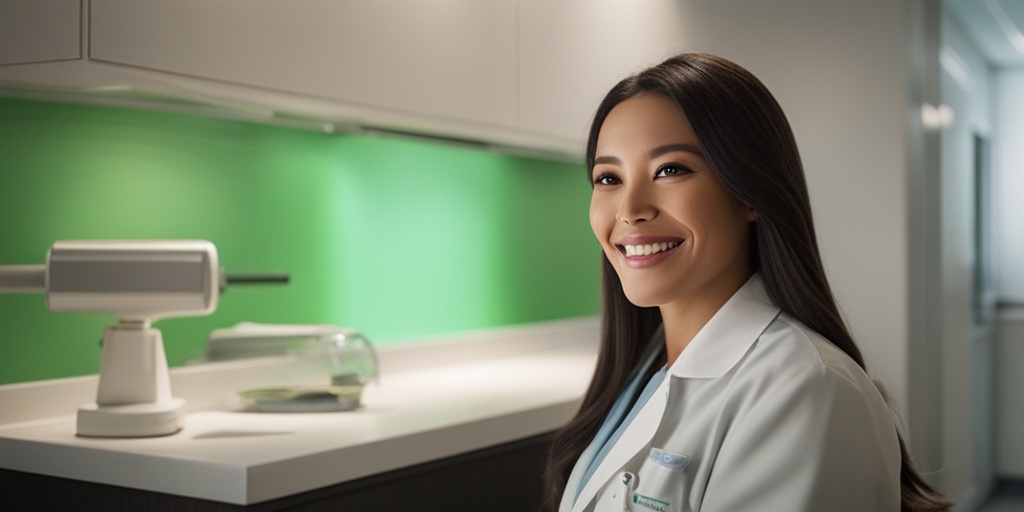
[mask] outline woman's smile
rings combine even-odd
[[[672,256],[685,241],[685,239],[675,238],[637,236],[628,236],[618,241],[615,246],[628,267],[636,269],[650,267],[658,264]]]

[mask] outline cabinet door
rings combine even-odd
[[[515,0],[115,0],[92,0],[90,16],[90,55],[91,59],[373,107],[506,126],[515,125]]]
[[[81,0],[1,0],[0,5],[0,65],[77,59],[81,58]]]
[[[682,8],[678,0],[640,0],[627,2],[616,0],[520,0],[519,127],[584,142],[592,114],[605,93],[619,80],[631,73],[665,58],[683,49],[685,32]]]

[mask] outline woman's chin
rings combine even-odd
[[[666,302],[665,298],[652,294],[650,289],[643,289],[631,290],[624,286],[624,293],[629,302],[638,307],[644,308],[661,306],[660,305]]]

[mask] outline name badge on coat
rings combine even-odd
[[[689,512],[689,506],[685,499],[685,470],[690,460],[689,456],[670,452],[653,447],[638,472],[622,471],[610,480],[603,490],[594,509],[595,512]]]

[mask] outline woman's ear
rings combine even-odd
[[[758,219],[758,214],[756,210],[752,207],[748,207],[747,212],[747,221],[752,222]]]

